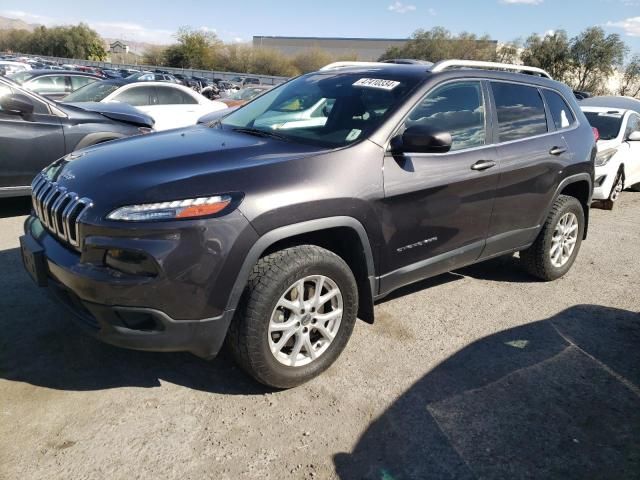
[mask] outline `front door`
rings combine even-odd
[[[47,105],[32,98],[35,107],[33,115],[25,116],[4,111],[0,108],[0,174],[0,194],[9,192],[13,189],[30,186],[33,178],[42,169],[65,154],[64,135],[59,118],[50,114]],[[14,93],[13,89],[4,84],[0,84],[0,97]]]
[[[453,142],[451,150],[446,153],[405,153],[398,155],[387,153],[384,160],[384,185],[385,197],[382,212],[384,243],[382,259],[384,273],[380,281],[381,294],[405,284],[471,263],[478,258],[484,246],[493,205],[500,169],[496,162],[495,148],[491,146],[488,133],[486,109],[486,90],[481,81],[470,80],[450,83],[437,87],[424,97],[405,120],[398,133],[411,126],[420,124],[451,134]]]

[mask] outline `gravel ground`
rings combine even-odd
[[[127,351],[101,344],[76,330],[65,312],[32,284],[19,263],[18,238],[29,203],[7,199],[0,204],[0,479],[166,478],[195,479],[370,478],[374,479],[443,478],[640,478],[640,193],[624,192],[614,212],[593,210],[590,233],[571,272],[559,281],[540,284],[520,271],[517,257],[498,259],[407,287],[376,307],[376,324],[358,323],[350,343],[337,363],[321,377],[295,390],[270,392],[242,374],[225,354],[209,363],[186,354],[161,354]]]

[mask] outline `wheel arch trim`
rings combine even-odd
[[[94,132],[86,135],[77,143],[73,150],[78,150],[87,147],[92,146],[98,143],[119,139],[125,137],[125,135],[119,133],[113,132]]]
[[[361,222],[350,216],[335,216],[292,224],[276,228],[259,237],[247,254],[237,275],[230,295],[227,304],[226,310],[235,310],[237,307],[248,280],[251,270],[265,251],[276,242],[307,233],[312,233],[339,227],[346,227],[355,231],[361,243],[366,263],[367,273],[373,298],[377,293],[377,280],[375,276],[375,270],[373,254],[369,238]]]

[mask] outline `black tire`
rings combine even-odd
[[[323,372],[336,360],[348,342],[355,324],[358,306],[358,294],[356,281],[352,272],[343,259],[331,252],[316,246],[304,245],[278,251],[260,259],[253,269],[236,315],[231,325],[227,338],[228,345],[236,361],[246,372],[265,385],[278,388],[290,388],[306,382]],[[280,363],[271,352],[269,345],[269,323],[273,312],[281,297],[295,282],[311,275],[324,275],[335,283],[342,294],[343,306],[342,320],[333,340],[322,354],[306,365],[292,367]]]
[[[531,247],[520,252],[520,258],[523,266],[528,273],[544,281],[551,281],[559,278],[566,274],[573,264],[578,253],[584,233],[585,218],[582,205],[575,197],[560,195],[554,204],[537,238]],[[576,242],[573,251],[565,264],[559,267],[552,264],[551,257],[552,238],[557,225],[561,218],[569,212],[575,213],[578,221],[578,229]]]
[[[611,210],[614,208],[615,204],[618,199],[619,195],[624,187],[624,174],[621,169],[617,174],[612,186],[612,188],[609,197],[605,200],[601,202],[601,208],[605,210]],[[620,191],[616,190],[620,183]]]

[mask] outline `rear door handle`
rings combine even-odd
[[[482,171],[493,167],[497,164],[496,163],[495,161],[484,160],[480,160],[471,166],[471,170]]]
[[[564,147],[560,147],[554,146],[549,152],[549,154],[556,156],[560,155],[566,152],[567,150],[568,149]]]

